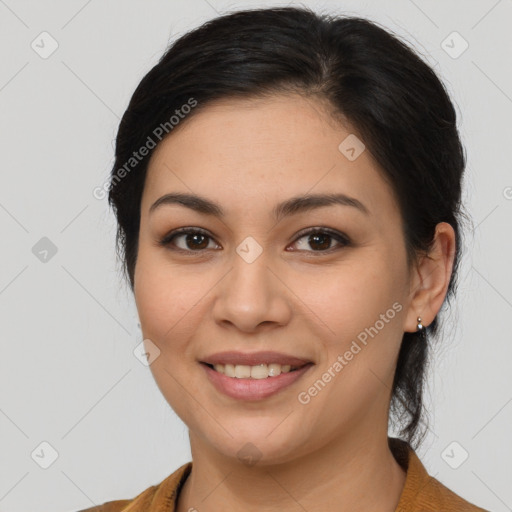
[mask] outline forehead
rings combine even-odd
[[[327,104],[319,100],[291,94],[254,99],[226,99],[209,104],[186,120],[156,147],[149,163],[144,191],[142,208],[146,210],[163,194],[176,191],[199,194],[221,204],[228,215],[237,215],[244,212],[268,211],[276,204],[291,196],[313,193],[342,193],[358,198],[373,213],[390,216],[399,214],[391,190],[382,177],[379,169],[369,151],[365,150],[355,159],[349,159],[343,151],[345,141],[360,140],[348,124],[335,122]]]

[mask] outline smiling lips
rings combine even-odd
[[[209,379],[217,390],[233,398],[248,400],[259,400],[270,396],[290,385],[297,380],[313,365],[312,361],[276,352],[268,351],[253,353],[231,352],[216,353],[200,361]]]

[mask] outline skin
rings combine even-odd
[[[177,510],[224,511],[395,511],[406,477],[387,445],[388,412],[392,382],[403,333],[416,331],[418,315],[428,327],[442,306],[452,269],[454,252],[454,231],[448,223],[438,224],[431,257],[419,259],[417,266],[407,267],[401,216],[393,194],[368,150],[351,162],[337,147],[353,129],[335,122],[322,101],[295,95],[277,95],[263,99],[228,99],[209,105],[186,120],[159,144],[151,158],[142,199],[138,257],[135,269],[134,292],[143,334],[161,351],[150,367],[163,396],[189,429],[193,469],[179,495]],[[275,350],[312,360],[315,364],[304,377],[276,395],[257,401],[236,400],[219,393],[209,382],[199,360],[212,353],[227,350],[251,351]],[[298,393],[308,390],[366,328],[371,326],[397,302],[403,307],[307,405],[298,402]],[[276,204],[298,194],[341,192],[358,199],[370,210],[368,216],[349,206],[334,205],[296,214],[276,222],[270,213]],[[160,196],[172,192],[196,193],[218,203],[227,213],[220,219],[193,211],[181,205],[164,205],[149,215],[149,208]],[[352,244],[344,246],[331,237],[316,243],[296,233],[310,227],[328,227],[348,236]],[[171,231],[184,227],[203,228],[210,238],[194,240],[182,235],[166,248],[157,243]],[[250,235],[262,247],[262,254],[250,265],[235,250]],[[261,458],[250,466],[236,455],[248,441],[257,447]],[[173,251],[173,246],[189,253]]]

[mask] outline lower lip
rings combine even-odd
[[[299,369],[292,372],[282,373],[278,376],[261,379],[229,377],[216,371],[202,362],[201,365],[205,370],[208,377],[217,390],[235,399],[252,400],[257,400],[266,398],[275,394],[294,383],[304,375],[314,364],[310,363]]]

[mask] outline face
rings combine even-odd
[[[190,429],[191,440],[221,457],[241,457],[245,450],[254,450],[261,463],[285,462],[348,438],[361,439],[379,429],[387,433],[387,415],[391,386],[410,301],[410,285],[400,213],[392,192],[371,156],[350,140],[351,128],[334,123],[322,102],[293,95],[277,95],[268,99],[222,100],[193,115],[161,142],[151,157],[142,199],[138,257],[134,280],[135,298],[147,351],[159,354],[149,366],[165,399]],[[310,363],[297,371],[247,381],[245,368],[233,368],[237,377],[226,376],[206,366],[213,354],[230,351],[247,354],[270,350]],[[150,209],[163,195],[177,193],[195,195],[217,205],[217,211],[202,209],[167,200]],[[289,203],[293,198],[316,195],[343,195],[352,199],[328,204],[322,201]],[[221,391],[218,381],[230,382]],[[269,364],[278,356],[266,355]],[[176,233],[186,227],[193,233]],[[278,378],[282,384],[267,383]]]

